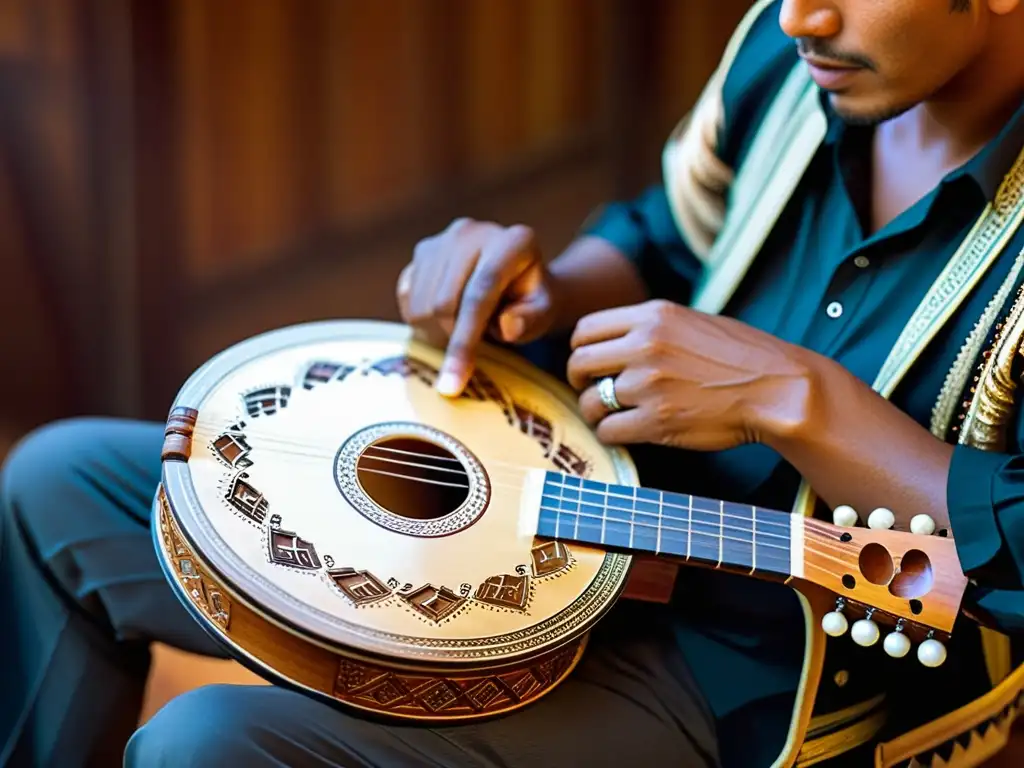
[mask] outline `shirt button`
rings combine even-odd
[[[862,269],[867,267],[871,264],[869,258],[863,255],[858,255],[853,260],[855,266]]]
[[[826,308],[826,312],[829,317],[834,319],[840,317],[843,312],[843,308],[842,304],[836,301],[832,301]]]

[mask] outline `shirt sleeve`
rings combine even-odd
[[[607,204],[594,213],[582,229],[582,234],[601,238],[611,243],[635,265],[652,298],[662,298],[682,304],[688,303],[696,283],[702,272],[702,264],[681,237],[670,208],[664,187],[659,185],[649,189],[633,200]]]
[[[966,596],[966,608],[986,624],[1007,633],[1024,633],[1024,454],[989,452],[957,444],[954,451],[948,478],[947,501],[951,529],[962,568],[971,581]]]

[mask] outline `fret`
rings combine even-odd
[[[711,565],[788,575],[790,567],[790,517],[788,513],[640,487],[605,484],[552,471],[546,473],[537,528],[538,536],[575,541],[622,550],[675,556]]]

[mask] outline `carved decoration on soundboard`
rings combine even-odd
[[[443,712],[446,717],[476,714],[494,714],[516,708],[529,702],[549,689],[568,673],[581,650],[580,641],[576,640],[538,660],[534,665],[497,674],[486,672],[454,674],[443,677],[397,673],[353,659],[340,659],[333,692],[335,698],[376,712],[417,717],[429,717]]]
[[[234,476],[231,481],[226,496],[227,502],[247,519],[259,525],[263,524],[269,510],[269,501],[253,485],[248,482],[248,474],[243,471]]]
[[[231,468],[240,470],[250,468],[253,463],[249,456],[251,448],[244,433],[245,423],[240,422],[226,430],[210,444],[216,456]]]
[[[159,496],[159,524],[165,550],[170,553],[177,576],[181,581],[189,598],[195,607],[224,630],[229,627],[231,606],[230,600],[219,585],[212,579],[197,562],[192,551],[176,528],[171,517],[166,508],[166,499],[161,488]]]
[[[302,383],[303,389],[310,390],[317,386],[333,381],[342,381],[356,369],[354,365],[325,361],[316,361],[309,365],[303,376]]]
[[[490,402],[500,407],[509,425],[518,426],[520,431],[536,440],[542,449],[544,457],[551,459],[557,470],[585,477],[591,468],[589,463],[568,446],[560,445],[555,449],[554,432],[551,422],[523,405],[512,402],[492,379],[480,369],[476,369],[462,392],[461,397],[483,402]],[[413,377],[428,386],[434,386],[440,372],[435,367],[417,358],[406,355],[400,355],[369,362],[362,369],[363,376],[373,372],[385,376],[397,375],[404,378]],[[326,382],[343,381],[356,369],[355,365],[329,361],[317,361],[310,364],[302,378],[302,388],[309,390]]]
[[[389,586],[367,570],[358,570],[348,567],[328,569],[327,574],[340,591],[357,607],[361,607],[373,604],[392,596],[392,590]]]
[[[284,385],[262,387],[248,392],[243,395],[246,411],[250,417],[255,418],[262,416],[270,416],[287,407],[291,394],[291,387]]]
[[[268,532],[268,552],[270,559],[274,564],[286,566],[306,571],[318,570],[321,566],[320,560],[312,543],[300,537],[294,532],[281,529],[281,519],[279,515],[272,515]]]
[[[400,595],[406,602],[421,615],[436,623],[451,617],[461,607],[466,603],[466,599],[460,596],[444,586],[438,587],[428,583],[413,591]]]
[[[385,376],[392,375],[397,375],[403,378],[414,377],[429,386],[433,386],[439,374],[437,369],[422,361],[408,356],[396,356],[377,361],[371,364],[366,372],[373,371]]]
[[[524,611],[528,603],[530,595],[529,576],[502,574],[489,577],[477,588],[474,598],[479,601],[498,607]]]
[[[588,475],[590,471],[590,466],[588,462],[577,454],[573,449],[563,443],[558,446],[553,457],[553,462],[559,470],[566,473],[583,477]]]
[[[521,432],[537,441],[543,449],[545,458],[551,458],[553,446],[553,426],[549,420],[530,410],[520,405],[516,404],[514,408]]]
[[[552,540],[543,543],[534,547],[531,551],[532,567],[534,576],[538,578],[552,575],[566,570],[571,567],[573,561],[568,547],[560,541]]]

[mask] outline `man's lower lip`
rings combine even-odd
[[[858,68],[822,68],[808,63],[809,70],[812,78],[819,86],[825,89],[833,89],[841,87],[845,84],[860,71]]]

